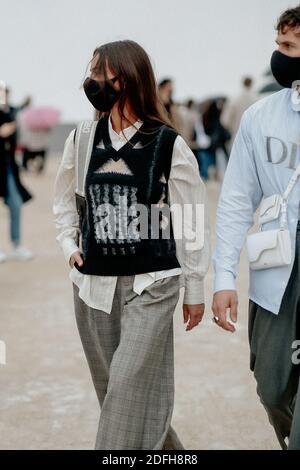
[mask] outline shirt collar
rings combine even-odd
[[[114,130],[112,125],[111,118],[111,113],[110,113],[108,122],[109,126],[109,133],[111,138],[115,138],[120,140],[128,140],[135,134],[136,130],[137,129],[139,129],[142,125],[143,123],[144,122],[138,119],[133,125],[131,125],[118,133]]]
[[[296,86],[292,89],[291,90],[290,97],[292,109],[297,112],[299,112],[300,110],[300,93],[299,95],[300,90],[297,90]]]

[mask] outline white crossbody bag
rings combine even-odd
[[[249,262],[251,270],[259,270],[289,265],[292,260],[291,237],[287,222],[287,206],[289,196],[297,181],[300,174],[300,163],[292,175],[287,188],[283,195],[276,194],[264,199],[261,203],[259,217],[260,231],[247,237],[247,249]],[[280,217],[280,229],[262,231],[262,224],[278,219]]]

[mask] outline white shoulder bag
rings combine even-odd
[[[264,199],[261,204],[259,216],[260,232],[247,236],[247,250],[251,270],[259,270],[289,265],[292,260],[291,238],[287,222],[287,210],[288,198],[297,181],[300,174],[300,163],[292,175],[287,188],[283,195],[276,194]],[[280,229],[262,231],[262,224],[275,220],[280,217]]]

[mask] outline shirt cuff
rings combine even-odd
[[[236,283],[234,275],[231,272],[227,271],[221,271],[223,272],[218,272],[215,277],[214,288],[214,293],[225,290],[236,290]]]
[[[75,241],[71,238],[65,238],[61,243],[61,247],[63,251],[64,257],[68,264],[70,259],[70,258],[73,253],[77,251],[80,251],[78,246],[76,245]]]
[[[205,302],[204,287],[204,279],[199,281],[199,280],[194,279],[186,277],[185,280],[185,289],[184,293],[183,304],[193,305],[206,303]]]

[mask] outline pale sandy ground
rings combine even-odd
[[[68,268],[55,240],[56,235],[51,209],[54,178],[59,160],[55,156],[49,160],[46,174],[41,177],[31,174],[25,176],[24,181],[37,197],[24,207],[24,244],[35,251],[34,261],[23,263],[12,262],[0,265],[0,339],[6,343],[7,353],[7,365],[0,365],[0,449],[93,449],[99,410],[76,327],[73,312],[71,283],[68,277]],[[247,264],[243,253],[240,280],[240,299],[238,332],[234,335],[219,330],[211,321],[212,268],[206,282],[207,314],[201,326],[188,333],[184,329],[180,302],[175,315],[176,399],[173,418],[173,424],[187,449],[279,449],[275,437],[256,395],[254,380],[249,369],[249,357],[247,337]],[[211,182],[208,186],[212,227],[212,235],[214,240],[214,218],[219,186]],[[1,202],[0,207],[1,232],[0,247],[8,249],[6,208]]]

